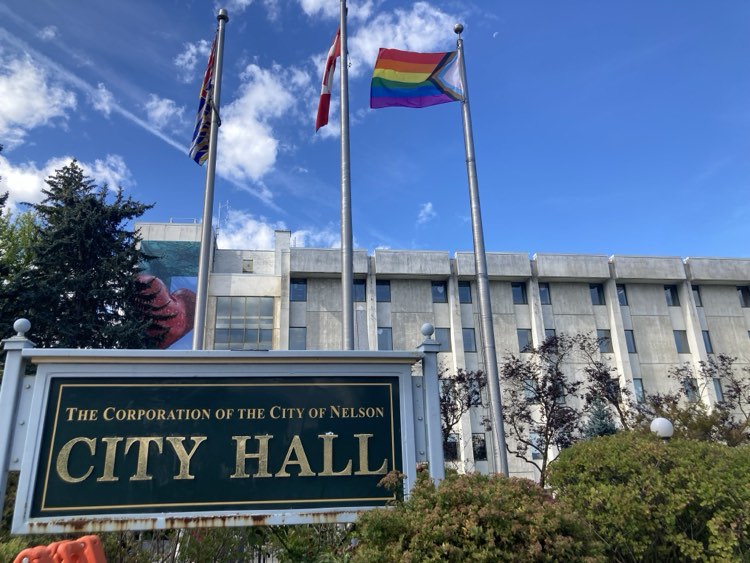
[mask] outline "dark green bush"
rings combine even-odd
[[[568,506],[590,525],[605,544],[607,557],[614,561],[750,561],[750,448],[745,446],[734,448],[706,442],[674,439],[665,443],[652,436],[629,432],[621,432],[615,435],[582,442],[564,451],[553,465],[549,481],[561,504]]]
[[[598,546],[586,527],[565,512],[544,490],[529,480],[475,474],[471,475],[450,475],[436,488],[427,478],[420,479],[408,500],[394,508],[375,510],[364,514],[357,523],[356,535],[359,543],[352,560],[356,562],[475,561],[598,561]]]

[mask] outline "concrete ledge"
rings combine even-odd
[[[449,253],[440,251],[409,251],[387,250],[375,250],[375,269],[378,276],[398,276],[402,278],[448,278],[451,273]]]
[[[689,279],[697,283],[708,282],[722,283],[743,285],[750,284],[750,259],[730,258],[687,258],[685,262],[688,273]]]
[[[290,269],[291,275],[324,275],[341,274],[341,249],[334,249],[290,248]],[[367,252],[363,250],[353,251],[353,274],[365,275],[368,271],[368,259]]]
[[[574,281],[587,280],[602,281],[610,277],[608,257],[603,255],[580,255],[558,254],[536,254],[532,257],[536,264],[539,280],[553,279],[559,281]]]
[[[531,264],[527,253],[486,253],[487,260],[488,278],[495,280],[523,281],[531,277]],[[455,254],[457,273],[459,277],[472,277],[476,275],[475,261],[473,252],[461,252]]]
[[[612,256],[610,260],[613,265],[616,279],[621,282],[660,281],[681,281],[687,279],[684,263],[680,257],[627,256]]]

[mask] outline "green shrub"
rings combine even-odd
[[[359,543],[351,561],[358,562],[475,561],[598,561],[598,546],[586,527],[564,512],[552,498],[533,482],[527,480],[475,474],[471,475],[450,475],[437,488],[426,478],[420,479],[408,500],[394,508],[373,510],[360,516],[355,533]]]
[[[750,447],[730,448],[721,444],[676,439],[663,443],[655,437],[631,432],[621,432],[615,435],[582,442],[564,451],[552,467],[549,481],[561,504],[568,506],[590,525],[604,542],[608,559],[617,561],[750,561]]]

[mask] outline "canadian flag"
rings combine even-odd
[[[336,59],[341,55],[340,34],[340,28],[336,34],[332,45],[328,53],[322,81],[321,91],[316,120],[316,132],[323,126],[328,123],[329,110],[331,94],[331,88],[335,69]]]

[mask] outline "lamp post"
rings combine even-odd
[[[673,436],[674,431],[673,424],[668,419],[661,417],[657,417],[651,422],[650,427],[651,432],[655,433],[657,436],[666,442],[668,440]]]

